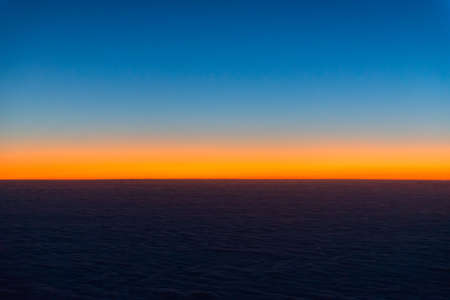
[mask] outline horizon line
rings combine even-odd
[[[431,181],[439,181],[450,182],[450,179],[428,179],[406,178],[0,178],[0,181]]]

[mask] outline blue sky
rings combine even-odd
[[[159,1],[0,1],[0,138],[8,139],[70,138],[80,136],[157,136],[204,138],[222,136],[230,139],[253,136],[264,138],[279,137],[294,139],[305,137],[373,139],[424,138],[447,140],[450,136],[450,8],[449,1]]]

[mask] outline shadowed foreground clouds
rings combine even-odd
[[[0,178],[14,178],[74,176],[89,177],[92,170],[100,167],[104,169],[93,173],[109,178],[121,175],[128,177],[179,175],[185,177],[266,177],[348,177],[344,170],[350,167],[352,176],[378,177],[443,178],[448,159],[445,154],[450,136],[450,9],[447,1],[261,1],[194,2],[176,1],[141,2],[137,1],[50,1],[1,1],[0,23],[2,40],[0,60],[0,161],[10,169],[0,171]],[[315,150],[317,156],[339,148],[331,161],[325,155],[322,161],[305,168],[304,147]],[[140,151],[146,169],[134,167],[135,158],[127,157],[117,158],[124,141],[129,141],[126,152]],[[187,147],[199,157],[208,152],[214,162],[205,167],[198,167],[204,161],[183,153]],[[93,153],[76,171],[71,161],[78,161],[85,151]],[[50,148],[56,154],[51,160],[36,154]],[[261,161],[245,165],[250,149]],[[353,162],[354,155],[364,157],[364,163]],[[165,158],[151,154],[164,148]],[[225,173],[220,166],[224,160],[229,167]],[[385,172],[372,170],[370,164],[376,165]],[[101,141],[94,145],[89,140],[107,141],[108,148]],[[280,159],[285,147],[290,154]],[[392,157],[401,158],[394,165]],[[111,162],[101,157],[114,157]],[[176,165],[185,171],[176,172]]]
[[[5,299],[124,299],[149,300],[171,299],[264,300],[341,299],[448,299],[450,295],[448,250],[450,245],[450,182],[386,181],[195,181],[123,181],[28,181],[0,182],[0,298]]]

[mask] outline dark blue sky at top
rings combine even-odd
[[[0,1],[0,135],[19,138],[92,134],[185,135],[286,135],[293,138],[305,135],[385,137],[412,135],[428,135],[448,139],[450,127],[450,1],[157,1]]]

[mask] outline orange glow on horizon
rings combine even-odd
[[[191,179],[332,179],[405,179],[450,180],[450,144],[439,144],[425,145],[410,143],[387,143],[381,144],[359,143],[317,143],[285,145],[281,146],[259,143],[248,144],[202,143],[171,143],[165,142],[147,143],[137,142],[121,143],[101,142],[86,144],[78,144],[41,142],[24,144],[3,144],[0,148],[0,179]]]

